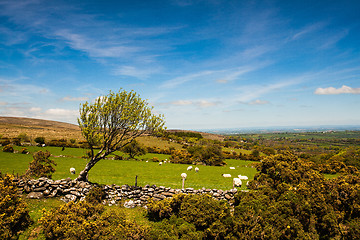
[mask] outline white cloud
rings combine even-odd
[[[183,106],[194,106],[203,108],[208,107],[215,106],[219,104],[221,102],[217,101],[199,100],[178,100],[176,101],[171,102],[162,104],[164,105],[168,105]]]
[[[323,88],[317,88],[314,93],[320,95],[328,95],[345,94],[360,94],[360,88],[352,88],[348,86],[344,85],[342,87],[337,89],[333,87]]]
[[[181,106],[188,105],[192,105],[193,103],[193,101],[187,100],[178,100],[170,103],[173,105],[177,105]]]
[[[31,112],[35,112],[36,113],[41,112],[42,108],[36,107],[32,107],[28,110]]]
[[[75,97],[67,96],[63,98],[62,97],[61,101],[87,101],[90,99],[87,97]]]

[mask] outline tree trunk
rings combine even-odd
[[[94,160],[90,160],[85,167],[84,170],[82,170],[79,174],[79,176],[75,179],[78,181],[84,181],[88,182],[88,173],[91,169],[98,161]]]

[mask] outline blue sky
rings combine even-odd
[[[38,118],[76,123],[80,104],[121,88],[136,91],[153,106],[156,113],[164,114],[167,127],[171,129],[198,129],[282,126],[339,125],[360,125],[360,1],[246,1],[196,0],[130,1],[84,1],[0,0],[0,116],[14,116]]]

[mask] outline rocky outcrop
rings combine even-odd
[[[122,201],[131,200],[132,206],[141,206],[146,205],[148,199],[151,198],[155,200],[160,200],[171,197],[176,194],[182,193],[187,194],[208,194],[214,198],[220,200],[226,200],[232,205],[235,193],[237,192],[237,189],[226,190],[226,191],[214,189],[206,189],[204,188],[196,190],[192,188],[180,189],[173,189],[169,187],[151,185],[153,186],[147,185],[143,187],[137,187],[125,185],[120,186],[115,184],[111,185],[106,185],[102,187],[107,194],[106,201],[103,203],[110,205],[114,205],[118,204]],[[14,179],[14,183],[18,186],[20,192],[26,194],[28,198],[34,198],[38,199],[41,198],[60,197],[64,202],[83,200],[90,190],[94,185],[87,182],[76,181],[69,178],[60,180],[53,180],[45,178],[40,178],[35,180]]]

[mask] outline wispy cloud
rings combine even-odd
[[[207,80],[214,81],[221,84],[224,84],[237,79],[241,76],[247,73],[255,71],[263,67],[268,65],[268,63],[261,63],[257,64],[251,65],[246,65],[234,68],[227,69],[213,70],[206,70],[195,73],[190,74],[183,76],[174,78],[165,82],[159,87],[164,88],[174,88],[179,86],[188,82],[206,79]]]
[[[342,39],[347,36],[349,31],[346,29],[344,30],[336,33],[336,34],[329,36],[324,40],[322,44],[322,45],[318,48],[322,50],[327,49],[333,46]]]
[[[87,97],[75,97],[67,96],[65,97],[64,97],[60,100],[63,101],[73,101],[77,102],[82,101],[87,101],[90,99]]]
[[[242,75],[256,70],[260,68],[260,66],[254,65],[247,65],[249,66],[244,66],[237,68],[228,70],[224,70],[221,72],[223,76],[215,81],[218,83],[227,83],[235,80]],[[220,71],[219,72],[220,74]]]
[[[252,101],[247,104],[252,105],[262,105],[269,104],[269,102],[265,100],[261,100],[257,99],[257,100]]]
[[[318,95],[329,95],[346,94],[360,94],[360,88],[354,88],[344,85],[340,88],[329,87],[327,88],[317,88],[314,93]]]
[[[133,77],[140,79],[146,79],[150,77],[152,75],[160,72],[161,70],[161,68],[160,67],[141,69],[137,67],[133,66],[121,66],[117,68],[113,71],[114,76],[115,75],[121,75]]]
[[[28,84],[24,84],[16,83],[16,82],[12,80],[0,79],[0,95],[7,96],[19,96],[23,97],[31,95],[42,94],[46,94],[50,93],[50,90],[46,88],[34,85]]]
[[[243,87],[239,89],[241,93],[237,100],[240,102],[244,102],[255,101],[254,104],[256,104],[256,99],[264,95],[265,94],[287,87],[301,83],[299,79],[292,79],[294,80],[283,81],[270,84],[264,86],[260,85],[256,85]]]
[[[300,30],[291,37],[291,40],[297,40],[302,38],[308,35],[318,31],[324,28],[324,27],[329,24],[325,22],[319,22],[312,24],[305,27]]]
[[[218,101],[200,100],[178,100],[174,101],[165,103],[161,103],[160,105],[169,106],[192,106],[204,108],[209,107],[215,106],[220,104],[222,102]]]
[[[175,78],[167,81],[163,83],[160,87],[163,88],[174,88],[187,82],[195,80],[201,77],[207,76],[223,71],[213,71],[207,70],[209,71],[204,71],[180,77]]]

